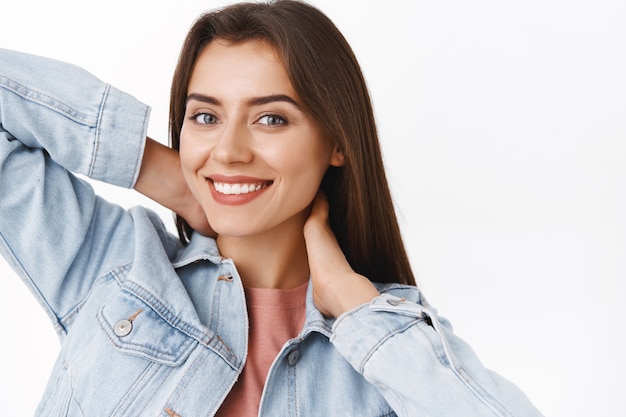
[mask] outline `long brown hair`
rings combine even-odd
[[[314,119],[327,137],[331,139],[345,155],[345,167],[330,167],[322,182],[322,188],[327,195],[330,207],[329,222],[347,259],[355,271],[376,282],[395,282],[416,285],[402,240],[386,178],[369,93],[357,59],[344,37],[326,15],[312,6],[298,1],[278,0],[267,3],[239,3],[214,12],[201,15],[191,28],[182,49],[172,83],[170,110],[170,136],[172,148],[179,150],[180,134],[184,117],[188,84],[196,60],[203,47],[216,37],[235,43],[251,40],[261,40],[270,44],[282,59],[292,84],[305,109]],[[187,243],[193,229],[178,215],[176,221],[181,241]]]

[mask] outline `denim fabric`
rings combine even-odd
[[[0,251],[43,305],[61,338],[62,348],[36,415],[41,416],[213,416],[236,381],[247,359],[248,321],[242,283],[232,260],[220,256],[215,240],[195,234],[186,248],[167,230],[156,215],[140,207],[127,211],[96,196],[91,187],[71,172],[128,188],[136,182],[144,147],[149,108],[77,67],[65,63],[0,49]],[[299,336],[285,343],[270,369],[260,406],[260,416],[507,416],[528,417],[541,415],[515,386],[482,366],[468,345],[454,335],[448,322],[438,317],[416,287],[378,284],[382,296],[335,319],[326,319],[314,306],[309,285],[306,322]]]

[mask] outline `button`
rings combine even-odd
[[[115,334],[120,337],[122,337],[126,336],[131,332],[132,328],[132,323],[128,320],[124,319],[119,321],[115,324],[113,329]]]
[[[387,303],[393,306],[397,306],[400,304],[405,302],[406,301],[404,297],[399,299],[397,298],[393,298],[387,299]]]
[[[293,366],[298,362],[300,355],[299,349],[298,351],[297,349],[289,353],[287,357],[288,364],[291,366]]]

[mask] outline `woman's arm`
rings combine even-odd
[[[346,259],[328,223],[328,203],[324,194],[320,191],[314,200],[312,209],[304,228],[304,234],[307,248],[310,272],[313,280],[313,291],[315,305],[321,313],[328,317],[338,317],[342,314],[374,299],[379,293],[369,280],[353,271]]]
[[[183,217],[193,229],[207,236],[214,236],[215,234],[208,223],[205,213],[200,205],[189,189],[180,169],[180,161],[178,152],[155,141],[151,138],[147,138],[139,175],[134,187],[136,190]]]
[[[138,176],[146,136],[149,108],[130,96],[104,83],[80,68],[57,61],[12,51],[0,50],[0,251],[43,305],[60,333],[66,329],[63,321],[89,292],[92,282],[111,267],[132,261],[134,240],[134,223],[126,211],[97,197],[89,185],[71,173],[79,173],[94,179],[125,187],[133,187]]]
[[[485,368],[469,345],[451,332],[448,322],[437,317],[435,312],[414,299],[398,296],[403,292],[388,291],[369,303],[340,316],[334,325],[331,341],[335,347],[364,378],[377,387],[390,405],[399,416],[427,415],[431,416],[514,417],[541,417],[540,413],[517,387],[501,376]]]
[[[447,323],[436,316],[435,312],[426,307],[418,290],[414,287],[387,291],[381,295],[367,278],[355,273],[348,264],[327,222],[328,205],[323,195],[318,195],[304,229],[311,273],[315,306],[325,315],[338,318],[333,327],[332,343],[354,368],[378,388],[398,416],[426,415],[435,417],[442,416],[537,417],[541,415],[518,388],[503,378],[485,368],[468,345],[452,333]]]

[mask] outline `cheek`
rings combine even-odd
[[[209,151],[207,147],[206,141],[199,140],[198,136],[184,130],[184,125],[180,135],[180,142],[179,151],[182,169],[188,172],[197,170],[204,165],[207,158],[206,155]]]
[[[194,195],[198,198],[197,189],[197,181],[198,179],[197,172],[204,164],[205,159],[199,150],[195,140],[194,140],[193,136],[186,135],[183,128],[180,137],[179,156],[181,164],[181,170],[187,184]]]
[[[292,185],[292,187],[296,187],[296,193],[314,199],[323,177],[329,166],[329,159],[325,152],[309,149],[309,150],[290,155],[282,160],[283,167],[282,172],[284,176]]]
[[[185,140],[181,134],[179,150],[179,156],[181,164],[181,168],[186,179],[189,180],[188,175],[192,168],[194,164],[194,155],[190,148],[188,141]]]

